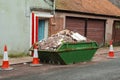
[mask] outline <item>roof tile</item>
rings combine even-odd
[[[111,3],[110,1],[106,0],[56,0],[56,10],[61,10],[74,11],[88,13],[98,14],[107,15],[116,16],[120,16],[120,9]]]

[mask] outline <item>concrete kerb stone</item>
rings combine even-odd
[[[30,56],[26,57],[16,58],[9,58],[9,63],[10,65],[19,64],[26,64],[32,62],[32,57],[28,57]],[[0,66],[2,66],[2,61],[4,60],[0,59]]]
[[[31,67],[38,67],[44,65],[42,64],[30,64]]]
[[[0,68],[0,70],[5,71],[13,70],[15,68],[11,67],[8,67],[10,68],[5,68],[7,69]]]

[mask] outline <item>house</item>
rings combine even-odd
[[[120,9],[118,8],[114,5],[108,0],[75,0],[56,0],[55,3],[56,4],[55,9],[55,14],[53,18],[53,21],[57,24],[52,26],[51,27],[51,33],[53,34],[60,30],[65,29],[69,29],[78,32],[83,35],[92,40],[96,41],[101,46],[107,43],[111,40],[113,40],[115,44],[115,42],[120,42],[120,32]]]
[[[92,40],[98,41],[99,45],[103,45],[113,39],[115,43],[120,41],[119,35],[120,37],[120,10],[115,6],[108,0],[81,0],[12,0],[6,2],[5,0],[0,0],[0,29],[0,53],[3,53],[3,48],[5,44],[9,47],[8,48],[9,53],[17,53],[15,54],[22,53],[26,53],[28,52],[30,47],[36,42],[40,40],[45,39],[53,34],[54,34],[61,30],[66,29],[70,29],[70,30],[78,32],[83,35]]]
[[[30,50],[29,49],[33,43],[43,38],[43,34],[45,39],[46,38],[48,37],[48,29],[49,21],[50,17],[53,17],[54,7],[54,1],[52,0],[11,0],[0,0],[0,33],[0,53],[3,53],[4,48],[3,50],[5,44],[7,45],[9,53],[17,53],[15,54],[24,53],[22,52],[26,53]]]

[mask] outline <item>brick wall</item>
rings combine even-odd
[[[57,33],[57,32],[62,30],[63,28],[63,18],[55,16],[55,17],[50,18],[49,23],[49,33],[48,31],[49,35],[47,36],[51,36],[53,34]]]

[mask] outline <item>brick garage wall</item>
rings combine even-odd
[[[48,31],[49,35],[47,36],[52,36],[50,35],[55,34],[59,31],[63,30],[63,23],[64,19],[63,18],[58,16],[55,16],[49,19],[49,33]]]

